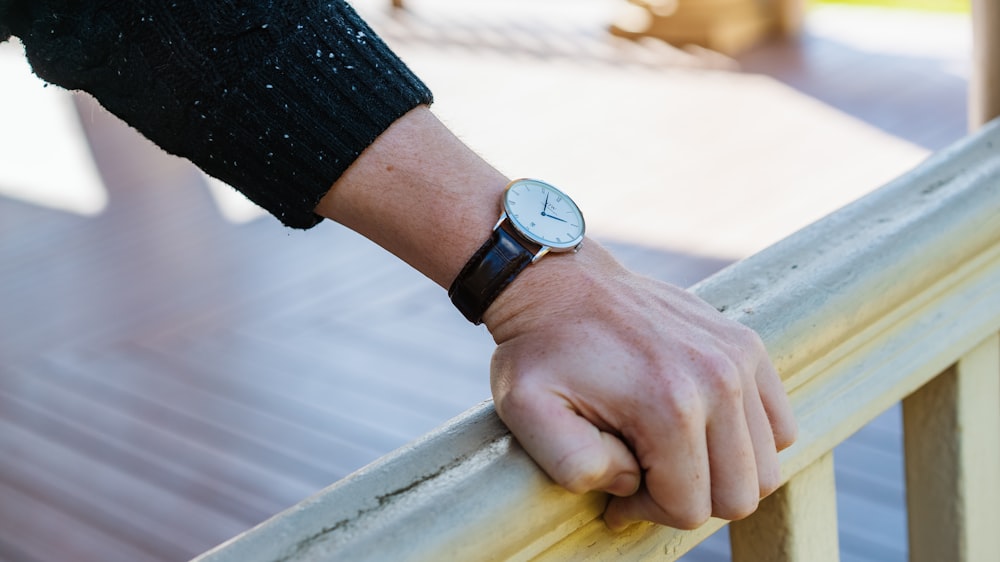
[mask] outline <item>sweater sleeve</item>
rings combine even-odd
[[[209,174],[233,186],[289,226],[307,229],[321,220],[312,211],[332,184],[374,139],[411,108],[432,102],[431,92],[377,36],[346,2],[310,0],[134,0],[129,2],[60,0],[0,0],[0,41],[11,34],[21,38],[35,73],[48,82],[92,94],[101,104],[167,151],[189,159]]]
[[[12,0],[0,0],[0,42],[3,42],[9,39],[11,35],[8,22],[10,17],[9,13],[11,8]]]

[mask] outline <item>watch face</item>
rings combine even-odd
[[[506,214],[517,230],[532,241],[556,250],[569,250],[578,246],[584,238],[585,225],[582,213],[571,198],[549,184],[537,180],[523,179],[512,182],[505,191],[503,202]]]

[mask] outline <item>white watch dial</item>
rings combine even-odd
[[[523,179],[512,182],[505,192],[503,200],[505,212],[517,230],[530,239],[541,245],[550,247],[553,251],[574,249],[584,239],[585,225],[581,211],[572,199],[553,186],[537,180]]]

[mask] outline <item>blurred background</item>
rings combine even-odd
[[[0,457],[0,560],[183,560],[215,546],[488,398],[489,334],[464,322],[441,289],[359,236],[331,222],[306,232],[288,230],[182,160],[165,154],[84,95],[44,86],[28,69],[19,43],[0,44]],[[435,112],[474,148],[509,176],[542,177],[572,193],[586,211],[591,233],[636,270],[685,287],[774,242],[901,174],[965,134],[971,37],[967,0],[796,2],[726,0],[722,16],[683,0],[405,0],[356,0],[355,7],[435,92]],[[842,553],[844,560],[906,560],[898,411],[890,411],[836,450]],[[729,560],[724,530],[687,556],[691,560]]]

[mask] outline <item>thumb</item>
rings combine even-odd
[[[641,480],[639,466],[632,453],[618,437],[601,430],[577,412],[564,398],[543,391],[537,392],[511,390],[495,401],[497,412],[525,450],[555,482],[574,493],[583,493],[595,490],[603,491],[619,496],[630,496],[638,490]]]

